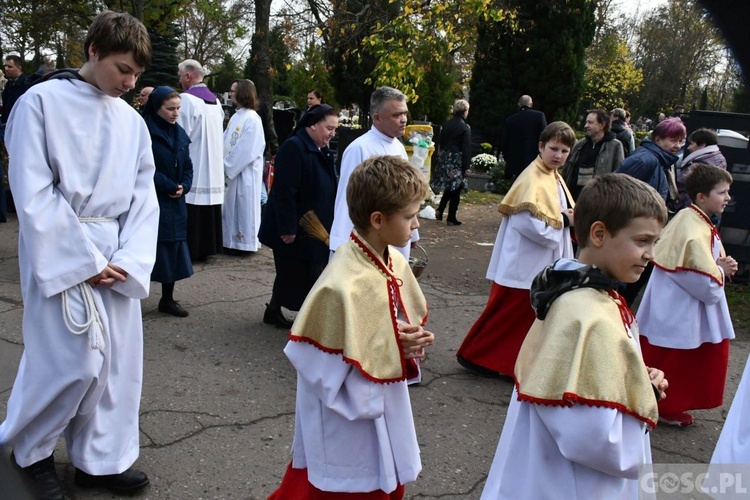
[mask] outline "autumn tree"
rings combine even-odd
[[[670,111],[675,104],[683,104],[689,108],[698,104],[703,86],[713,80],[716,69],[720,65],[724,48],[718,33],[706,12],[693,0],[669,0],[668,3],[653,10],[645,18],[638,31],[638,40],[635,52],[636,58],[636,66],[643,71],[644,79],[642,90],[638,93],[639,113],[652,115],[660,111]]]
[[[519,95],[528,94],[534,98],[535,108],[545,112],[548,121],[556,120],[575,121],[579,100],[584,91],[585,50],[594,37],[596,0],[569,0],[565,2],[550,0],[513,0],[508,3],[516,9],[516,16],[499,21],[482,21],[479,25],[474,69],[471,80],[471,101],[473,105],[469,120],[472,125],[485,140],[497,144],[504,118],[516,111]]]
[[[625,42],[615,30],[609,30],[599,37],[587,50],[587,66],[585,74],[585,89],[582,101],[582,109],[598,108],[608,110],[616,107],[631,108],[630,101],[642,87],[643,77],[643,71],[636,67]]]
[[[250,22],[253,6],[249,0],[190,0],[182,5],[178,13],[177,20],[180,31],[180,59],[194,59],[210,69],[212,65],[219,65],[227,52],[231,52],[237,40],[247,35],[248,31],[246,27]],[[267,2],[270,9],[270,0],[262,0]]]

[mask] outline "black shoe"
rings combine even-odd
[[[459,226],[463,223],[455,219],[450,219],[450,218],[445,220],[448,226]]]
[[[280,308],[272,309],[266,303],[266,308],[263,319],[263,322],[267,324],[272,324],[282,328],[289,329],[292,327],[293,322],[286,318],[283,314]]]
[[[472,374],[483,377],[488,378],[497,378],[501,377],[501,374],[489,369],[471,362],[467,360],[460,356],[457,356],[457,360],[459,364]]]
[[[186,310],[179,305],[179,303],[173,300],[166,300],[162,299],[159,303],[158,308],[159,311],[165,313],[173,315],[179,317],[186,317],[190,314]]]
[[[443,210],[438,209],[436,212],[436,218],[438,221],[442,221],[443,219]]]
[[[33,490],[35,499],[44,500],[64,500],[62,486],[55,469],[53,455],[27,467],[19,468],[28,479]],[[14,464],[16,457],[12,456]]]
[[[141,489],[149,484],[148,476],[144,472],[133,469],[129,469],[119,474],[105,475],[91,475],[81,470],[76,468],[74,480],[77,486],[83,488],[99,488],[108,490],[117,493],[131,493]]]

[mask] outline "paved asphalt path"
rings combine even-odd
[[[278,485],[288,462],[293,432],[295,373],[282,353],[287,332],[261,323],[262,313],[270,295],[274,272],[270,250],[245,258],[220,255],[195,266],[195,276],[177,284],[175,296],[190,313],[189,318],[176,318],[157,312],[161,286],[154,283],[151,296],[142,303],[145,334],[145,370],[140,423],[142,452],[136,465],[148,473],[152,484],[135,498],[152,499],[264,499]],[[420,231],[431,260],[420,281],[431,308],[428,327],[438,338],[423,365],[424,382],[410,390],[424,467],[418,482],[407,486],[407,499],[479,499],[505,417],[512,387],[509,380],[478,378],[468,374],[455,363],[455,351],[485,304],[489,287],[483,276],[498,224],[497,211],[486,205],[462,206],[463,227],[449,228],[434,221],[425,221]],[[651,436],[655,463],[705,463],[710,457],[749,352],[748,335],[743,331],[733,343],[725,407],[696,413],[696,424],[684,430],[660,426]],[[13,213],[8,224],[0,224],[0,416],[3,416],[23,347],[21,332],[22,305],[17,264],[17,223]],[[105,492],[73,487],[73,469],[61,440],[56,453],[56,463],[70,499],[107,499],[115,497]],[[7,460],[7,448],[0,457]]]

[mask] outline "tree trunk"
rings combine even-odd
[[[270,59],[269,39],[270,27],[270,16],[271,0],[254,0],[255,6],[255,31],[252,36],[251,43],[251,51],[254,62],[255,69],[254,82],[260,100],[267,103],[273,108],[273,85],[270,72],[271,68]],[[269,126],[274,128],[273,117],[273,111],[269,115]]]

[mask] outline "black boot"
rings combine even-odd
[[[190,314],[185,309],[181,307],[177,301],[161,299],[158,306],[158,310],[163,313],[170,314],[177,317],[186,317]]]
[[[133,493],[143,488],[149,484],[148,476],[144,472],[133,469],[129,469],[119,474],[103,475],[91,475],[81,470],[76,468],[74,481],[76,485],[82,488],[99,488],[108,490],[117,493]]]
[[[29,479],[34,495],[35,499],[52,500],[64,500],[64,497],[61,483],[57,475],[55,468],[53,455],[26,467],[19,467],[25,476]],[[14,463],[15,457],[11,455]]]
[[[266,308],[264,313],[263,322],[267,324],[272,324],[278,327],[288,329],[292,327],[293,322],[286,318],[283,314],[280,306],[274,307],[266,303]]]

